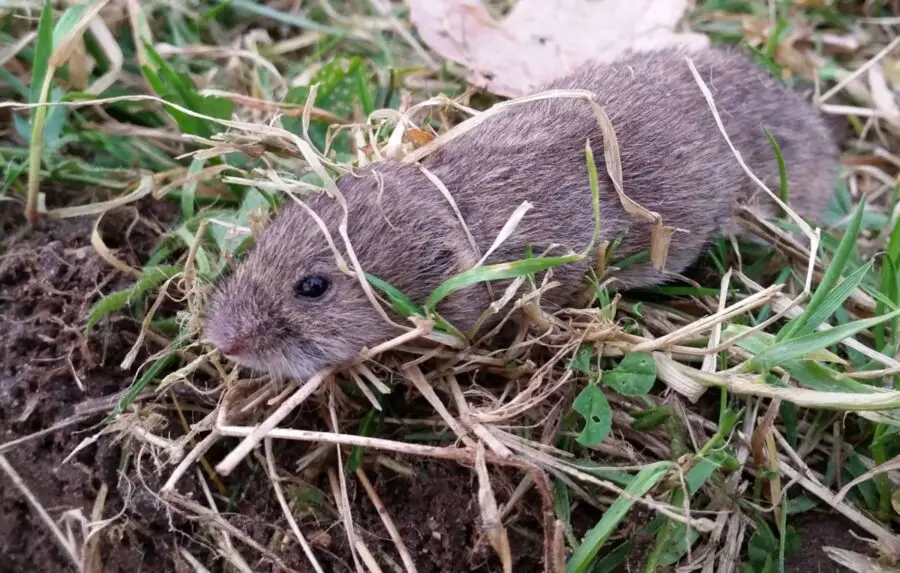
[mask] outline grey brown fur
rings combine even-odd
[[[534,205],[511,236],[487,263],[521,259],[530,244],[537,254],[556,243],[580,252],[589,242],[594,228],[584,148],[589,135],[599,164],[602,237],[610,241],[624,234],[618,256],[649,248],[651,227],[626,214],[607,177],[602,158],[603,143],[593,113],[581,100],[553,99],[514,106],[428,156],[422,163],[443,181],[455,199],[482,253],[489,247],[516,207],[526,199]],[[678,273],[694,262],[720,231],[729,229],[734,205],[756,195],[764,211],[774,216],[778,208],[759,194],[728,148],[680,50],[667,50],[627,56],[614,65],[590,64],[546,87],[591,89],[608,113],[618,135],[626,194],[643,206],[662,215],[664,223],[686,230],[673,235],[667,268]],[[319,368],[351,360],[363,346],[373,346],[396,334],[370,304],[356,280],[339,272],[320,229],[302,209],[290,203],[268,228],[251,254],[215,295],[207,315],[207,338],[241,364],[280,376],[306,378]],[[420,303],[441,281],[471,266],[477,260],[455,215],[437,188],[414,166],[386,160],[339,179],[338,185],[349,204],[349,236],[364,270],[384,279]],[[803,216],[816,220],[830,200],[837,173],[837,150],[824,123],[811,106],[736,50],[713,48],[691,54],[694,63],[711,90],[729,136],[749,166],[772,189],[779,188],[777,162],[762,127],[772,132],[786,159],[792,207]],[[471,326],[490,303],[488,290],[479,284],[452,295],[437,308],[441,315],[463,330]],[[587,270],[587,262],[555,268],[552,275],[561,285],[543,295],[542,302],[550,310],[570,302]],[[296,297],[292,289],[299,278],[312,274],[326,275],[332,286],[319,300]],[[309,201],[342,247],[337,228],[343,210],[333,200],[321,195]],[[647,264],[629,268],[617,275],[627,287],[645,286],[663,279]]]

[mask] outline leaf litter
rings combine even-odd
[[[627,50],[644,51],[673,46],[700,48],[709,45],[706,35],[676,30],[689,3],[681,0],[639,0],[624,2],[613,0],[519,0],[503,19],[496,17],[482,0],[409,0],[410,20],[427,45],[445,58],[466,67],[468,81],[495,94],[510,97],[519,97],[532,92],[543,84],[573,70],[588,59],[612,63]]]

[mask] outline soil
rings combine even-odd
[[[61,520],[64,515],[80,515],[87,524],[102,488],[108,490],[101,518],[119,517],[99,535],[100,572],[193,571],[178,554],[181,546],[215,572],[225,566],[208,548],[217,540],[207,538],[209,530],[163,507],[151,492],[158,490],[167,471],[135,478],[134,464],[120,444],[104,437],[72,454],[80,444],[103,428],[102,422],[135,377],[119,366],[135,340],[139,322],[123,314],[101,322],[86,337],[84,325],[89,308],[103,295],[127,287],[132,280],[99,257],[90,243],[93,218],[44,221],[26,233],[21,226],[22,209],[5,205],[0,217],[0,241],[7,245],[0,253],[0,452],[27,489],[64,531],[70,526],[80,540],[82,523]],[[415,478],[399,478],[395,472],[372,467],[367,472],[422,572],[499,571],[499,565],[489,546],[478,538],[478,509],[471,469],[451,464],[406,460],[417,468]],[[4,471],[0,473],[0,573],[73,571],[71,561],[20,489],[14,486]],[[271,547],[277,531],[284,531],[284,518],[264,473],[247,468],[224,480],[229,522],[263,547]],[[100,232],[117,257],[138,268],[159,240],[159,232],[177,215],[171,204],[144,202],[106,214]],[[338,516],[309,515],[299,522],[327,571],[352,571],[353,564]],[[359,531],[372,549],[400,561],[390,537],[364,490],[353,494],[350,505]],[[520,539],[512,532],[518,571],[539,571],[541,559],[540,540]],[[274,552],[291,571],[312,571],[296,543],[286,539]],[[194,475],[180,481],[179,490],[195,500],[205,499]],[[254,571],[283,570],[264,557],[251,565]],[[304,454],[296,449],[280,452],[280,459],[293,460]],[[210,459],[219,459],[234,443],[215,448]],[[260,555],[236,542],[242,555]],[[175,422],[170,435],[182,435]]]
[[[93,218],[41,222],[27,234],[19,225],[23,211],[5,205],[0,221],[1,236],[11,243],[0,259],[0,445],[65,422],[64,427],[0,451],[31,493],[56,521],[68,510],[77,510],[88,520],[102,486],[110,491],[103,517],[108,517],[124,507],[117,491],[121,450],[109,440],[101,440],[64,461],[81,441],[93,434],[103,416],[109,412],[133,377],[118,366],[134,339],[135,323],[126,319],[109,322],[86,337],[83,330],[88,310],[101,295],[128,286],[130,280],[101,259],[90,244]],[[71,562],[21,493],[4,474],[0,482],[0,571],[72,571]],[[148,223],[134,223],[136,211],[127,207],[105,216],[100,232],[120,259],[138,267],[156,242],[158,219],[172,219],[171,205],[158,204],[140,206]],[[124,535],[114,551],[104,552],[104,571],[166,570],[164,561],[158,557],[153,536]],[[81,525],[71,522],[77,532]]]
[[[830,559],[822,548],[831,546],[873,556],[873,549],[869,545],[860,539],[869,537],[855,528],[849,520],[837,515],[814,512],[795,518],[790,525],[796,529],[800,535],[800,548],[795,554],[785,559],[785,570],[789,573],[846,573],[848,569],[839,565]],[[851,531],[859,536],[854,536]]]
[[[214,572],[228,567],[212,548],[219,543],[202,524],[163,507],[154,495],[169,472],[148,470],[136,479],[133,451],[106,436],[74,452],[77,446],[104,427],[102,422],[135,376],[118,366],[134,342],[139,322],[125,313],[103,321],[86,337],[84,327],[87,312],[102,295],[128,286],[131,279],[102,260],[90,244],[93,218],[43,222],[20,237],[21,210],[5,208],[0,214],[0,239],[10,243],[0,254],[0,453],[53,520],[80,539],[82,524],[69,518],[79,514],[88,523],[101,490],[108,489],[101,518],[118,518],[99,535],[100,572],[170,572],[193,571],[179,551],[187,551]],[[367,459],[366,471],[421,573],[493,572],[501,569],[490,543],[480,536],[477,485],[472,469],[449,463],[400,458],[396,461],[414,470],[410,477]],[[311,571],[301,550],[285,532],[285,519],[258,461],[251,460],[232,476],[220,479],[224,489],[214,494],[221,514],[235,528],[282,560],[283,565],[295,571]],[[72,563],[23,494],[4,472],[0,472],[0,573],[72,571]],[[177,216],[173,205],[147,202],[108,213],[101,227],[103,237],[119,258],[138,268],[158,242],[160,231]],[[840,571],[820,550],[824,544],[865,551],[841,519],[818,517],[797,520],[803,543],[801,552],[788,560],[788,572]],[[327,511],[300,511],[295,515],[326,571],[354,571],[353,562],[339,517]],[[540,508],[539,500],[526,500],[508,527],[517,572],[542,571],[541,524],[528,508]],[[379,513],[359,487],[349,493],[356,529],[377,556],[402,563]],[[329,490],[327,476],[316,475],[310,481],[315,487],[293,478],[283,486],[297,498]],[[254,571],[283,571],[272,559],[231,539]],[[197,476],[189,473],[179,484],[179,490],[192,502],[207,507]],[[285,469],[306,453],[304,446],[279,444],[275,454]],[[172,406],[157,404],[168,417],[162,435],[181,436],[183,431]],[[520,476],[511,474],[494,484],[499,503],[507,500]],[[578,516],[578,535],[595,523],[598,516]],[[209,454],[210,460],[219,460],[234,443],[217,445]],[[637,530],[652,517],[635,512],[629,518]],[[16,443],[11,442],[44,431],[38,436]]]

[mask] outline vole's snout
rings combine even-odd
[[[278,321],[273,318],[278,314],[271,304],[265,304],[266,298],[259,293],[253,292],[243,293],[249,288],[246,280],[229,283],[213,297],[204,322],[204,337],[223,354],[236,362],[255,367],[267,353],[277,349],[284,336],[276,335]]]
[[[225,338],[217,341],[211,338],[211,339],[218,350],[223,354],[230,357],[238,356],[245,352],[246,346],[245,344],[239,337],[235,336],[233,337]]]
[[[223,312],[221,309],[217,309],[208,317],[204,327],[205,338],[223,354],[230,357],[235,357],[240,355],[246,351],[246,337],[242,335],[236,328],[237,325],[235,320],[229,324],[227,318],[222,316]]]

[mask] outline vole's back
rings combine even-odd
[[[594,229],[593,210],[585,152],[585,141],[590,137],[600,176],[601,240],[623,239],[613,255],[615,260],[650,248],[652,224],[627,213],[605,171],[601,133],[591,107],[583,100],[554,98],[511,106],[426,157],[422,163],[448,188],[479,249],[475,254],[444,194],[416,166],[390,161],[376,163],[338,181],[349,208],[348,233],[362,267],[421,303],[446,278],[470,268],[493,242],[506,222],[523,200],[534,204],[514,232],[486,262],[522,260],[529,247],[538,255],[554,244],[581,251],[589,244]],[[720,231],[729,227],[734,205],[756,194],[768,215],[778,212],[771,200],[748,177],[726,143],[682,53],[668,50],[627,56],[614,65],[589,65],[547,87],[590,90],[607,112],[618,137],[625,193],[640,205],[661,215],[664,224],[678,229],[671,240],[666,270],[678,273],[694,262]],[[773,135],[786,160],[791,207],[805,217],[817,219],[829,202],[836,177],[837,150],[825,125],[811,106],[739,52],[716,48],[690,54],[699,72],[711,90],[729,137],[753,172],[775,191],[779,188],[778,163],[763,128]],[[320,268],[333,257],[316,224],[301,209],[289,207],[264,235],[245,268],[246,283],[265,287],[272,301],[284,296],[282,282],[304,270]],[[481,284],[453,294],[437,308],[443,316],[461,328],[472,326],[491,301]],[[582,262],[554,268],[553,277],[560,285],[541,296],[541,302],[551,308],[571,302],[594,256]],[[618,272],[615,286],[638,287],[665,280],[645,261]],[[345,289],[322,316],[355,317],[361,292]],[[335,235],[344,212],[334,200],[321,195],[310,202]],[[235,298],[243,299],[250,287],[237,281]]]
[[[595,226],[584,144],[589,137],[598,163],[602,240],[622,239],[616,258],[649,249],[652,225],[626,213],[605,171],[601,134],[591,108],[581,100],[555,98],[509,107],[427,157],[422,162],[449,190],[478,246],[474,250],[442,192],[415,166],[384,160],[338,181],[349,211],[347,231],[361,267],[421,303],[444,280],[471,267],[490,246],[512,213],[525,200],[534,206],[488,262],[512,261],[560,244],[580,252],[589,243]],[[626,194],[640,205],[661,215],[664,224],[680,229],[671,239],[667,268],[677,273],[693,262],[731,219],[734,205],[758,192],[729,149],[681,52],[669,50],[626,57],[614,65],[591,65],[547,87],[591,90],[609,115],[618,137]],[[210,338],[222,350],[251,366],[302,378],[321,367],[351,359],[360,348],[385,342],[394,332],[373,308],[359,284],[339,271],[318,220],[336,237],[345,212],[337,202],[319,193],[308,200],[319,220],[292,204],[268,228],[252,252],[215,297],[206,323]],[[691,54],[696,66],[712,92],[729,136],[752,170],[773,189],[778,189],[778,165],[763,128],[770,130],[786,159],[792,208],[810,218],[818,218],[830,199],[836,175],[837,151],[824,124],[810,106],[738,52],[712,48]],[[502,289],[477,285],[455,292],[437,306],[438,313],[459,328],[468,332]],[[569,303],[594,257],[552,269],[558,286],[540,296],[547,310]],[[646,285],[663,279],[646,262],[617,274],[627,287]],[[767,196],[760,196],[769,215],[777,212]]]
[[[603,159],[603,144],[594,114],[584,101],[558,98],[524,104],[508,109],[426,158],[424,164],[441,179],[453,195],[482,251],[488,247],[515,208],[525,199],[535,204],[514,235],[491,259],[496,261],[521,259],[527,243],[537,252],[555,242],[580,251],[589,241],[594,229],[584,141],[590,136],[601,179],[600,208],[603,238],[610,240],[629,231],[616,254],[622,256],[649,249],[651,227],[625,212],[606,174]],[[719,231],[729,226],[734,203],[755,194],[766,212],[774,216],[778,209],[745,174],[721,134],[706,101],[681,52],[668,50],[627,56],[614,65],[589,65],[549,85],[547,89],[588,89],[611,118],[619,143],[626,195],[646,208],[661,214],[664,224],[680,228],[672,239],[667,268],[678,273],[693,262]],[[826,127],[812,107],[737,50],[714,48],[689,54],[710,89],[729,137],[753,172],[777,193],[780,184],[776,157],[763,128],[773,135],[786,159],[791,207],[803,216],[817,219],[829,202],[836,177],[837,150]],[[646,264],[623,271],[618,275],[630,288],[659,281],[660,277]],[[562,299],[572,294],[568,285],[586,269],[579,265],[553,271],[567,285],[557,293]]]

